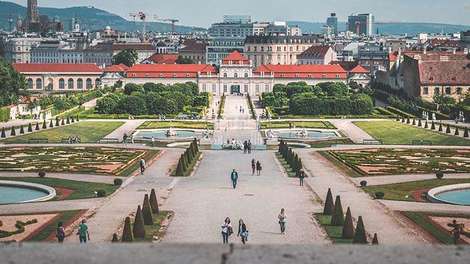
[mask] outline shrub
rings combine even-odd
[[[367,239],[366,232],[363,221],[362,216],[359,216],[355,232],[353,240],[353,244],[367,244]]]
[[[451,133],[450,125],[447,125],[446,129],[446,133],[449,134]]]
[[[10,136],[16,136],[16,130],[14,126],[12,127],[11,128]]]
[[[377,233],[375,233],[372,241],[372,245],[378,245],[379,244],[378,237]]]
[[[438,131],[440,132],[443,132],[443,127],[441,122],[439,125]]]
[[[33,132],[32,125],[30,122],[28,125],[28,127],[27,131],[29,132]]]
[[[152,213],[157,214],[158,216],[159,212],[159,208],[156,193],[155,189],[153,189],[151,190],[150,199],[150,205],[152,209]]]
[[[416,125],[416,121],[417,120],[413,119],[412,124],[414,127]]]
[[[110,242],[115,243],[119,242],[119,238],[117,233],[114,233],[112,237],[112,241]]]
[[[45,118],[42,125],[42,129],[46,129],[47,128],[47,124]]]
[[[123,180],[119,178],[115,178],[117,179],[114,179],[114,185],[117,186],[121,186],[123,184]]]
[[[2,127],[1,134],[1,138],[6,138],[6,132],[4,127]]]
[[[429,127],[429,125],[427,121],[426,120],[424,128],[428,129]]]
[[[454,135],[457,136],[459,136],[460,132],[459,134],[459,128],[457,127],[455,127],[455,131]]]
[[[375,198],[378,199],[383,199],[385,195],[384,192],[375,192]]]
[[[44,178],[46,176],[46,172],[42,171],[39,171],[38,174],[39,177]]]
[[[133,240],[133,234],[132,230],[130,217],[126,217],[125,219],[124,228],[123,226],[123,231],[121,239],[122,242],[132,242]]]
[[[364,180],[360,182],[360,186],[362,187],[366,187],[367,185],[367,181]]]
[[[436,178],[439,179],[443,179],[444,177],[444,172],[440,171],[436,172]]]
[[[146,225],[153,225],[154,223],[153,218],[152,211],[149,200],[149,195],[147,194],[145,194],[143,204],[142,211],[144,223]]]
[[[422,121],[423,120],[419,119],[418,124],[419,127],[422,127]]]
[[[24,128],[23,126],[20,126],[20,134],[24,134],[25,133]]]
[[[56,127],[60,126],[60,122],[59,117],[56,117],[55,124]]]
[[[35,129],[36,131],[40,130],[40,128],[39,123],[36,123]]]
[[[97,197],[101,197],[99,198],[104,197],[106,196],[106,191],[102,189],[98,190],[96,192]]]
[[[331,225],[336,226],[342,226],[344,223],[344,214],[341,202],[340,195],[336,196],[335,204],[334,208],[334,212],[331,219]]]
[[[133,226],[133,236],[136,238],[144,239],[145,238],[145,234],[144,221],[142,216],[142,212],[140,204],[137,209]]]
[[[334,211],[334,207],[332,193],[330,188],[329,187],[327,194],[325,202],[323,214],[326,215],[332,215]]]
[[[436,128],[435,123],[436,122],[432,121],[431,128],[433,130],[437,129]]]
[[[469,131],[467,127],[465,127],[464,132],[464,137],[467,138],[469,137]]]
[[[54,127],[52,119],[51,119],[49,123],[49,128],[53,128]]]

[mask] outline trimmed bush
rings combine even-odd
[[[407,118],[406,123],[409,124],[411,123],[410,118]]]
[[[342,238],[346,239],[350,239],[354,238],[354,226],[351,211],[349,207],[348,207],[344,224],[342,232]]]
[[[42,129],[47,129],[47,125],[46,120],[44,120],[42,125]]]
[[[418,124],[419,127],[422,127],[422,121],[423,120],[419,119]]]
[[[440,132],[443,132],[443,127],[441,122],[439,125],[438,131]]]
[[[53,128],[54,127],[52,119],[51,119],[49,124],[49,128]]]
[[[149,195],[147,194],[145,194],[143,204],[142,211],[144,223],[146,225],[153,225],[154,223],[153,218],[152,211],[149,200]]]
[[[376,199],[383,199],[385,195],[383,192],[375,192],[375,194],[374,194]]]
[[[362,187],[366,187],[367,185],[367,181],[364,180],[360,182],[360,186]]]
[[[1,132],[1,136],[0,137],[2,138],[6,138],[6,134],[5,129],[6,128],[2,127]]]
[[[467,138],[469,137],[469,131],[467,127],[465,127],[464,132],[464,137]]]
[[[10,136],[16,136],[16,130],[14,126],[12,127],[11,128]]]
[[[72,115],[71,119],[71,123],[74,123],[75,121],[75,119]]]
[[[433,130],[437,129],[436,128],[435,123],[436,122],[432,121],[431,128]]]
[[[38,174],[39,177],[44,178],[46,176],[46,172],[44,171],[39,171]]]
[[[112,241],[110,242],[115,243],[119,242],[119,239],[117,233],[114,233],[112,237]]]
[[[427,121],[426,120],[424,128],[427,129],[429,128],[429,125]]]
[[[20,134],[25,134],[24,127],[22,126],[20,126]]]
[[[64,126],[65,125],[65,121],[62,117],[61,121],[61,125]]]
[[[443,179],[444,177],[444,172],[440,171],[436,172],[436,178],[439,179]]]
[[[55,124],[56,127],[60,126],[60,121],[59,117],[56,117]]]
[[[121,237],[121,241],[124,242],[132,242],[133,240],[133,234],[131,225],[131,221],[130,217],[126,217],[125,219],[122,236]]]
[[[133,233],[134,238],[144,239],[145,237],[145,233],[144,222],[142,214],[141,206],[139,205],[137,209],[137,210],[134,221],[132,233]]]
[[[372,245],[378,245],[379,244],[378,237],[377,233],[374,233],[374,236],[372,241]]]
[[[29,132],[33,132],[32,125],[30,122],[28,125],[28,127],[27,131]]]
[[[457,127],[455,127],[455,131],[454,134],[455,136],[459,136],[460,132],[459,134],[459,128]]]
[[[106,196],[106,191],[101,189],[96,191],[97,197],[101,198]]]
[[[158,215],[159,213],[159,208],[156,193],[155,189],[153,189],[151,190],[150,199],[150,205],[153,213]]]
[[[367,244],[367,239],[366,232],[363,221],[362,216],[359,216],[355,232],[353,240],[353,244]]]
[[[446,133],[449,134],[451,133],[450,125],[447,125],[446,129]]]
[[[117,186],[121,186],[123,184],[123,180],[119,178],[115,178],[117,179],[114,179],[114,185]]]
[[[70,124],[70,118],[68,115],[66,119],[66,124]]]
[[[341,200],[339,194],[336,198],[334,208],[334,212],[331,219],[331,225],[336,226],[342,226],[344,223],[344,214],[341,202]]]
[[[333,215],[334,210],[334,206],[332,194],[331,190],[329,187],[327,194],[324,207],[323,214],[326,215]]]
[[[39,123],[36,123],[35,129],[36,131],[40,130],[40,128]]]

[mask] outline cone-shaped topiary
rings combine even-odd
[[[151,190],[150,199],[150,204],[152,211],[153,214],[159,214],[159,209],[158,202],[155,189],[153,189]]]
[[[42,125],[42,129],[46,129],[47,128],[47,124],[45,118]]]
[[[6,138],[6,134],[5,129],[6,128],[2,127],[1,132],[1,136],[0,137],[2,138]]]
[[[455,127],[455,131],[454,134],[455,136],[459,136],[460,132],[459,133],[459,128],[457,127]]]
[[[16,130],[14,126],[11,127],[10,136],[16,136]]]
[[[403,123],[407,122],[406,121],[405,118],[402,118],[401,121]]]
[[[74,123],[75,121],[75,119],[72,115],[71,119],[71,123]]]
[[[132,242],[133,240],[133,234],[131,225],[131,221],[130,217],[126,217],[125,219],[122,236],[121,239],[122,242]]]
[[[332,194],[331,190],[329,187],[327,194],[324,206],[323,214],[326,215],[332,215],[334,211],[334,206]]]
[[[181,155],[180,159],[179,159],[175,174],[175,176],[184,176],[183,161],[183,155]]]
[[[112,237],[112,241],[110,242],[115,243],[119,242],[119,239],[117,234],[115,232]]]
[[[355,232],[353,240],[353,244],[367,244],[367,238],[365,229],[363,221],[362,216],[359,216]]]
[[[429,127],[429,125],[427,121],[426,120],[424,128],[428,129]]]
[[[70,118],[68,115],[66,119],[66,124],[70,124]]]
[[[349,207],[348,207],[344,224],[342,232],[342,238],[346,239],[350,239],[354,238],[354,226],[351,211]]]
[[[331,225],[336,226],[342,226],[344,223],[344,214],[341,202],[341,200],[339,194],[336,198],[335,202],[334,211],[331,220]]]
[[[25,133],[24,128],[23,126],[20,126],[20,134],[24,134]]]
[[[55,124],[56,128],[58,126],[60,126],[60,121],[59,117],[56,117]]]
[[[440,132],[443,132],[443,127],[441,122],[439,125],[438,131]]]
[[[372,245],[378,245],[379,244],[378,237],[377,233],[375,233],[372,241]]]
[[[145,238],[145,234],[144,221],[142,215],[142,211],[140,205],[139,205],[136,213],[132,231],[134,238],[138,238],[143,239]]]
[[[451,133],[450,125],[447,125],[446,129],[446,133],[449,134]]]
[[[149,200],[149,195],[147,194],[145,194],[143,203],[142,212],[145,226],[146,225],[152,225],[154,224],[152,210]]]
[[[465,127],[464,132],[464,137],[467,138],[469,137],[469,132],[467,127]]]
[[[65,125],[65,121],[62,117],[61,124],[62,126]]]
[[[410,117],[409,119],[408,117],[406,123],[408,124],[412,123],[410,121]]]
[[[416,120],[414,118],[412,124],[413,125],[415,126],[416,124]]]
[[[423,120],[419,119],[418,124],[419,127],[422,127],[422,121]]]
[[[79,120],[79,116],[77,114],[76,118],[76,122],[77,122],[81,121]]]
[[[431,128],[433,130],[437,129],[436,128],[435,123],[436,122],[432,121]]]
[[[28,125],[28,130],[26,131],[30,132],[33,132],[32,125],[30,122]]]
[[[53,126],[53,122],[51,118],[49,125],[50,128],[53,128],[54,124]]]
[[[36,123],[35,129],[36,131],[40,130],[40,128],[39,123]]]

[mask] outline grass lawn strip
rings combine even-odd
[[[373,197],[376,192],[382,192],[385,194],[384,199],[386,200],[409,201],[415,201],[412,194],[416,191],[423,190],[429,190],[438,187],[448,185],[467,183],[470,183],[470,179],[431,179],[433,180],[428,180],[409,182],[400,183],[384,185],[370,186],[362,188]]]
[[[403,124],[399,122],[389,120],[391,121],[364,121],[354,122],[354,124],[363,130],[368,134],[377,140],[379,140],[387,145],[411,145],[413,141],[418,141],[423,140],[432,142],[433,145],[470,146],[470,140],[454,136],[442,134],[428,129],[420,128],[409,125]]]
[[[297,128],[302,128],[323,129],[336,129],[336,127],[331,123],[327,121],[268,121],[266,122],[262,122],[261,125],[261,129],[276,129],[289,128],[289,124],[291,124],[293,129],[294,125]]]
[[[95,192],[99,190],[104,190],[107,196],[115,192],[119,187],[111,184],[85,182],[70,180],[51,178],[35,178],[1,177],[0,179],[5,180],[27,182],[45,185],[50,187],[57,188],[63,188],[68,189],[74,191],[63,200],[73,200],[80,199],[95,198],[96,196]]]
[[[315,214],[315,217],[320,224],[324,229],[326,232],[328,236],[332,241],[333,243],[338,244],[350,244],[352,243],[352,239],[346,239],[342,238],[342,232],[343,226],[334,226],[330,225],[331,221],[331,216],[322,214]]]
[[[49,143],[61,143],[62,139],[66,139],[71,136],[79,136],[82,143],[95,143],[103,138],[124,124],[124,122],[120,122],[116,121],[108,122],[81,121],[81,122],[70,125],[59,127],[37,132],[32,133],[2,140],[2,142],[7,143],[27,143],[33,139],[47,139]]]
[[[154,237],[158,237],[158,240],[162,238],[164,234],[161,232],[162,224],[164,220],[171,216],[172,212],[168,211],[159,211],[161,212],[157,215],[153,215],[154,224],[150,226],[151,225],[146,225],[144,226],[145,230],[145,238],[143,239],[135,239],[134,242],[152,242],[154,241]]]
[[[213,131],[214,127],[213,123],[209,122],[199,121],[147,121],[142,124],[142,125],[137,128],[140,129],[159,129],[170,128],[191,129],[209,129]]]

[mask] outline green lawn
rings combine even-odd
[[[160,238],[161,239],[164,234],[160,232],[162,222],[172,213],[169,211],[159,211],[161,212],[157,215],[153,214],[154,225],[148,226],[144,226],[145,228],[145,239],[135,239],[135,242],[153,242],[153,237],[156,236]]]
[[[413,192],[421,190],[427,190],[442,186],[449,185],[466,183],[470,183],[470,179],[435,179],[431,180],[427,180],[401,183],[374,186],[370,186],[362,188],[373,197],[376,192],[382,192],[385,194],[384,199],[389,200],[410,201],[414,201],[412,194]]]
[[[470,146],[470,140],[454,136],[442,134],[428,129],[420,128],[394,121],[359,121],[353,123],[357,126],[376,139],[381,141],[385,144],[390,145],[410,145],[415,140],[422,140],[429,141],[434,145],[447,145]]]
[[[289,124],[291,124],[293,128],[294,126],[297,128],[330,129],[337,129],[334,125],[327,121],[269,121],[265,122],[261,122],[261,129],[272,129],[289,128]]]
[[[341,226],[332,226],[330,225],[331,221],[331,216],[320,214],[315,214],[315,217],[320,224],[325,230],[329,238],[336,244],[350,244],[352,243],[352,239],[346,239],[342,238],[342,231],[343,227]]]
[[[146,121],[137,129],[160,129],[167,128],[196,129],[214,129],[214,127],[213,123],[204,121]]]
[[[51,178],[47,178],[47,174],[45,178],[41,178],[37,177],[31,178],[7,177],[0,177],[0,180],[20,181],[41,184],[51,187],[56,188],[63,188],[73,190],[73,192],[67,197],[63,200],[71,200],[92,198],[96,197],[95,191],[102,190],[106,191],[106,195],[109,195],[115,192],[119,187],[111,184],[97,183],[76,181],[70,180]]]
[[[116,121],[108,122],[82,121],[81,122],[61,127],[54,128],[42,131],[34,132],[33,133],[7,139],[2,141],[6,143],[28,143],[28,140],[33,139],[48,139],[48,143],[55,142],[61,142],[61,139],[65,139],[71,136],[79,136],[82,143],[93,143],[97,142],[124,124],[124,122],[120,122]]]

